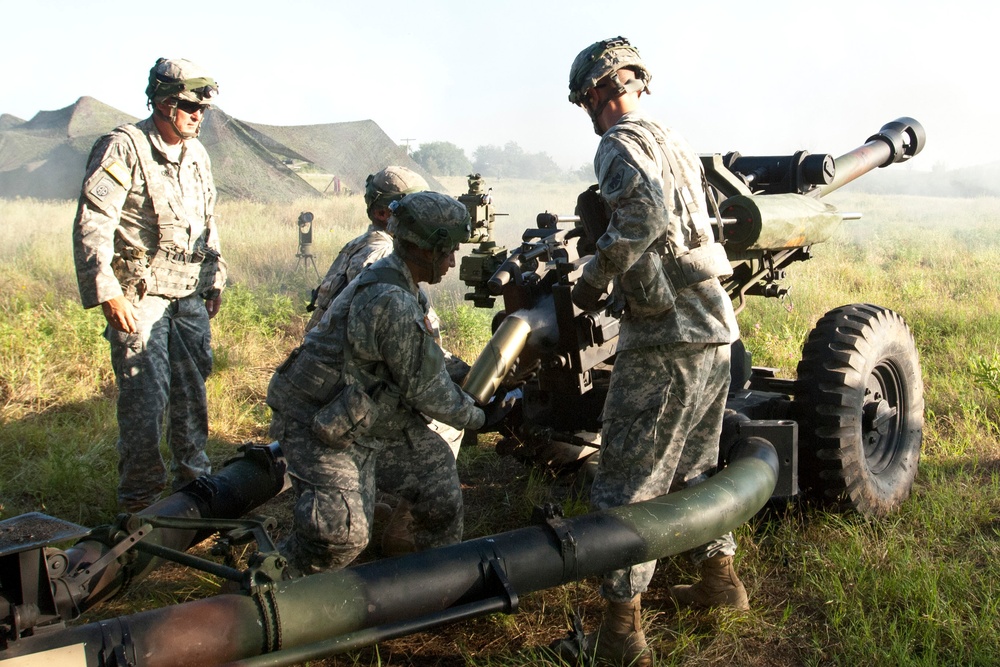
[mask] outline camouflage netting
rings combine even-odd
[[[268,202],[275,201],[290,201],[298,198],[316,196],[317,191],[249,134],[243,124],[227,115],[216,107],[206,114],[199,139],[203,142],[211,158],[213,174],[222,199],[245,199]]]
[[[287,163],[312,163],[314,170],[338,176],[342,186],[357,194],[363,193],[366,177],[390,164],[406,166],[425,177],[433,189],[442,189],[441,184],[423,170],[371,120],[343,123],[290,127],[268,126],[238,121],[216,107],[206,117],[200,137],[212,159],[214,176],[223,198],[246,199],[264,202],[281,202],[318,195],[319,191],[301,178]],[[29,197],[43,199],[74,199],[78,197],[87,157],[95,140],[118,125],[139,120],[89,97],[81,97],[74,105],[54,111],[41,111],[28,122],[6,113],[0,116],[0,198]]]
[[[430,189],[441,191],[443,186],[411,158],[372,120],[301,126],[272,126],[253,123],[245,123],[249,129],[257,132],[259,140],[277,153],[286,151],[289,158],[306,160],[324,169],[329,173],[338,175],[345,186],[358,193],[363,193],[367,176],[380,170],[389,165],[404,166],[420,174],[428,183]]]

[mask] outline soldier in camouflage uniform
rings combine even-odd
[[[269,385],[267,400],[273,411],[272,432],[286,454],[296,496],[292,533],[281,547],[293,568],[305,574],[347,566],[367,546],[373,514],[376,475],[382,488],[408,501],[413,509],[415,547],[422,550],[460,541],[463,527],[462,497],[454,458],[445,440],[428,426],[428,417],[461,429],[482,427],[485,415],[448,375],[440,347],[430,329],[427,300],[418,282],[437,283],[455,263],[455,251],[472,233],[468,210],[456,199],[437,193],[419,191],[394,202],[390,229],[394,236],[394,252],[367,268],[339,294],[317,326],[306,334],[303,344],[278,368]]]
[[[306,326],[307,333],[317,325],[334,299],[365,267],[390,254],[393,248],[392,237],[386,229],[391,213],[388,206],[406,194],[426,190],[427,184],[423,177],[411,170],[400,166],[389,166],[377,173],[369,175],[366,181],[364,200],[370,225],[364,233],[348,242],[341,250],[315,292],[314,299],[307,309],[313,312]]]
[[[392,235],[387,229],[391,213],[389,206],[407,194],[427,190],[427,184],[423,177],[406,167],[391,165],[367,177],[364,196],[367,214],[371,223],[364,233],[348,242],[341,250],[315,292],[313,301],[307,309],[313,311],[305,331],[310,331],[318,325],[332,302],[364,268],[391,254],[393,247]],[[384,555],[397,555],[413,551],[415,546],[412,530],[413,519],[410,505],[406,500],[383,495],[382,500],[391,504],[380,503],[377,507],[387,516],[381,545]],[[432,419],[429,426],[445,439],[457,459],[465,432]],[[469,370],[468,364],[445,349],[445,363],[451,377],[459,382]],[[377,483],[379,490],[399,485],[390,477],[394,468],[384,464],[380,467],[379,480],[386,478],[387,484]],[[440,343],[440,319],[432,307],[428,307],[428,320],[431,332]],[[405,471],[405,465],[397,469]]]
[[[216,193],[209,158],[197,137],[202,120],[219,88],[199,66],[184,59],[161,59],[151,68],[146,93],[152,116],[134,125],[123,125],[97,141],[90,154],[73,231],[75,265],[83,307],[101,306],[108,323],[104,336],[110,341],[112,363],[118,385],[119,477],[118,500],[123,509],[134,511],[149,506],[166,486],[166,471],[159,449],[165,413],[174,489],[211,471],[205,450],[208,426],[205,380],[212,368],[209,320],[219,312],[226,275],[214,212]]]
[[[733,308],[717,277],[732,273],[723,248],[714,241],[708,217],[703,177],[698,157],[680,136],[651,119],[640,109],[639,100],[651,78],[636,49],[621,37],[593,44],[578,55],[570,71],[570,101],[586,109],[601,139],[594,162],[602,196],[612,212],[610,223],[572,292],[573,301],[584,310],[595,311],[605,306],[603,296],[610,286],[614,299],[623,298],[625,304],[615,362],[604,410],[600,459],[590,498],[595,509],[606,509],[667,494],[672,485],[689,486],[705,478],[717,465],[720,432],[729,382],[730,344],[739,336]],[[640,622],[640,596],[651,580],[656,561],[605,574],[601,592],[609,605],[600,630],[589,637],[599,657],[617,664],[652,665]],[[730,533],[694,550],[691,557],[702,566],[702,581],[693,587],[671,587],[674,598],[682,604],[747,608],[746,591],[731,568],[736,545]]]

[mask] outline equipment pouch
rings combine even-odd
[[[356,437],[365,435],[374,423],[378,415],[377,402],[357,385],[352,383],[347,385],[327,404],[316,413],[312,421],[312,430],[315,436],[329,447],[336,449],[345,449],[350,446]]]
[[[642,317],[655,316],[673,308],[676,297],[676,290],[665,271],[660,254],[648,249],[620,278],[620,286],[625,295],[627,307],[631,314]]]
[[[609,207],[600,195],[599,185],[592,185],[578,196],[575,212],[580,218],[579,226],[583,228],[583,234],[578,242],[578,251],[581,256],[595,253],[597,240],[605,233],[610,222],[611,213]]]
[[[200,264],[198,283],[198,287],[205,298],[213,297],[217,295],[215,285],[220,268],[220,254],[212,248],[205,248],[204,253],[204,257]]]
[[[153,255],[149,265],[149,275],[147,279],[148,293],[173,299],[183,298],[195,292],[198,286],[201,269],[200,263],[188,262],[182,253],[177,253],[161,248],[157,248]]]
[[[731,276],[733,271],[724,248],[720,243],[710,243],[691,250],[678,258],[678,265],[683,275],[683,279],[686,285],[692,285],[713,278],[723,278]]]

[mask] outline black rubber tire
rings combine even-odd
[[[856,304],[833,309],[820,319],[805,343],[795,385],[795,413],[799,422],[799,483],[807,496],[845,504],[864,515],[881,516],[896,510],[909,496],[917,471],[922,439],[924,401],[919,359],[910,328],[896,312],[874,305]]]

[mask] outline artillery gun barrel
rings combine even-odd
[[[835,159],[835,175],[831,183],[820,187],[820,196],[824,196],[876,168],[883,167],[910,159],[922,150],[926,142],[926,134],[921,124],[912,118],[901,117],[885,125],[863,145]]]
[[[728,454],[729,465],[701,485],[642,502],[568,519],[552,518],[546,523],[436,549],[276,583],[250,595],[227,594],[20,639],[0,652],[0,667],[17,665],[22,655],[47,660],[61,652],[76,667],[127,664],[137,667],[202,667],[247,659],[266,654],[267,665],[289,665],[359,647],[359,637],[370,643],[389,636],[393,630],[407,633],[430,629],[461,618],[517,608],[517,596],[689,550],[744,523],[762,508],[775,489],[780,462],[769,441],[753,437],[738,441]]]

